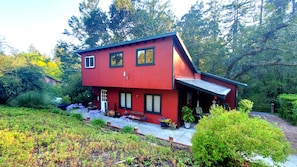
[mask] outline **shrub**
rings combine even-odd
[[[278,98],[279,106],[280,104],[279,112],[280,116],[290,122],[295,125],[297,125],[297,95],[293,94],[281,94]]]
[[[121,130],[122,133],[133,133],[134,132],[134,128],[131,126],[124,126]]]
[[[252,111],[253,106],[253,102],[247,99],[242,99],[238,104],[238,110],[242,112],[249,113],[250,113],[251,109]]]
[[[100,119],[95,119],[91,121],[91,123],[94,127],[99,128],[100,128],[106,125],[106,122],[104,120]]]
[[[70,116],[80,121],[84,120],[83,119],[82,115],[79,113],[73,113],[75,114],[71,114]]]
[[[36,108],[48,108],[51,104],[51,102],[43,92],[35,91],[28,91],[30,92],[26,92],[18,96],[10,102],[9,103],[10,105],[15,106],[23,107]]]
[[[274,124],[269,123],[266,121],[256,117],[254,118],[250,118],[247,113],[235,111],[234,110],[227,112],[221,106],[211,109],[211,115],[207,117],[203,117],[199,122],[199,123],[196,127],[196,131],[191,140],[192,144],[191,148],[195,160],[199,161],[208,166],[241,166],[245,160],[245,158],[251,158],[256,155],[260,155],[264,157],[271,157],[275,163],[284,161],[290,152],[290,147],[281,129]]]

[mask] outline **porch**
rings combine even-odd
[[[184,145],[191,146],[191,140],[192,136],[195,131],[195,126],[193,123],[190,129],[187,129],[183,127],[174,130],[168,129],[162,129],[159,124],[155,124],[146,122],[141,122],[128,119],[121,118],[117,118],[109,117],[104,115],[104,112],[100,112],[97,110],[90,110],[90,112],[89,113],[87,109],[76,109],[78,110],[73,110],[69,112],[76,113],[78,113],[83,114],[82,115],[85,120],[89,116],[91,120],[96,119],[102,119],[106,121],[106,122],[110,122],[112,126],[120,128],[127,126],[137,127],[138,131],[138,133],[145,135],[152,135],[158,138],[166,140],[169,140],[169,137],[173,137],[174,141],[173,142]]]
[[[197,123],[202,116],[208,114],[211,106],[216,104],[224,106],[227,109],[229,109],[230,98],[228,99],[227,95],[231,93],[231,88],[226,87],[216,84],[199,79],[181,78],[177,78],[176,80],[177,84],[177,88],[179,91],[178,100],[179,98],[178,102],[179,110],[178,108],[179,122],[178,120],[179,126],[182,126],[184,122],[181,119],[182,114],[181,113],[181,109],[183,106],[187,106],[193,109],[193,114],[195,117],[195,122]]]

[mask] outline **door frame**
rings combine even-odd
[[[104,112],[108,110],[108,90],[106,89],[101,89],[100,94],[100,98],[101,96],[100,101],[101,111],[105,111]]]

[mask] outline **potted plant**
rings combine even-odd
[[[162,129],[163,128],[167,128],[172,121],[170,120],[172,119],[166,118],[160,118],[159,121]]]
[[[195,118],[192,112],[192,109],[191,108],[187,106],[183,106],[182,109],[182,118],[185,124],[185,128],[190,128],[192,122],[194,122]]]
[[[169,124],[169,128],[175,130],[173,129],[177,129],[177,124],[173,121]]]

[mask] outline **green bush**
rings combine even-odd
[[[121,130],[122,133],[133,133],[134,132],[134,128],[131,126],[124,126]]]
[[[83,119],[82,115],[79,113],[73,113],[75,114],[71,114],[70,116],[80,121],[84,120]]]
[[[92,125],[97,128],[100,128],[106,125],[106,122],[102,119],[95,119],[91,121],[91,125]]]
[[[47,96],[47,95],[42,92],[36,91],[28,91],[16,97],[16,98],[9,102],[10,105],[13,106],[25,107],[34,108],[48,108],[51,106],[51,102]]]
[[[239,101],[238,106],[238,110],[242,112],[249,113],[250,113],[251,109],[252,111],[253,106],[253,102],[247,99],[241,99],[243,100]]]
[[[208,166],[242,166],[246,158],[251,158],[256,155],[260,155],[264,157],[271,157],[274,162],[283,162],[290,153],[290,146],[285,137],[282,130],[275,125],[256,117],[254,118],[250,118],[247,113],[235,111],[236,110],[228,111],[224,110],[221,106],[211,109],[211,115],[207,117],[203,117],[199,122],[199,123],[196,127],[196,131],[191,140],[192,144],[191,149],[196,160]]]
[[[297,125],[297,95],[293,94],[281,94],[280,96],[279,94],[278,100],[280,107],[278,111],[281,117],[285,119],[295,125]]]

